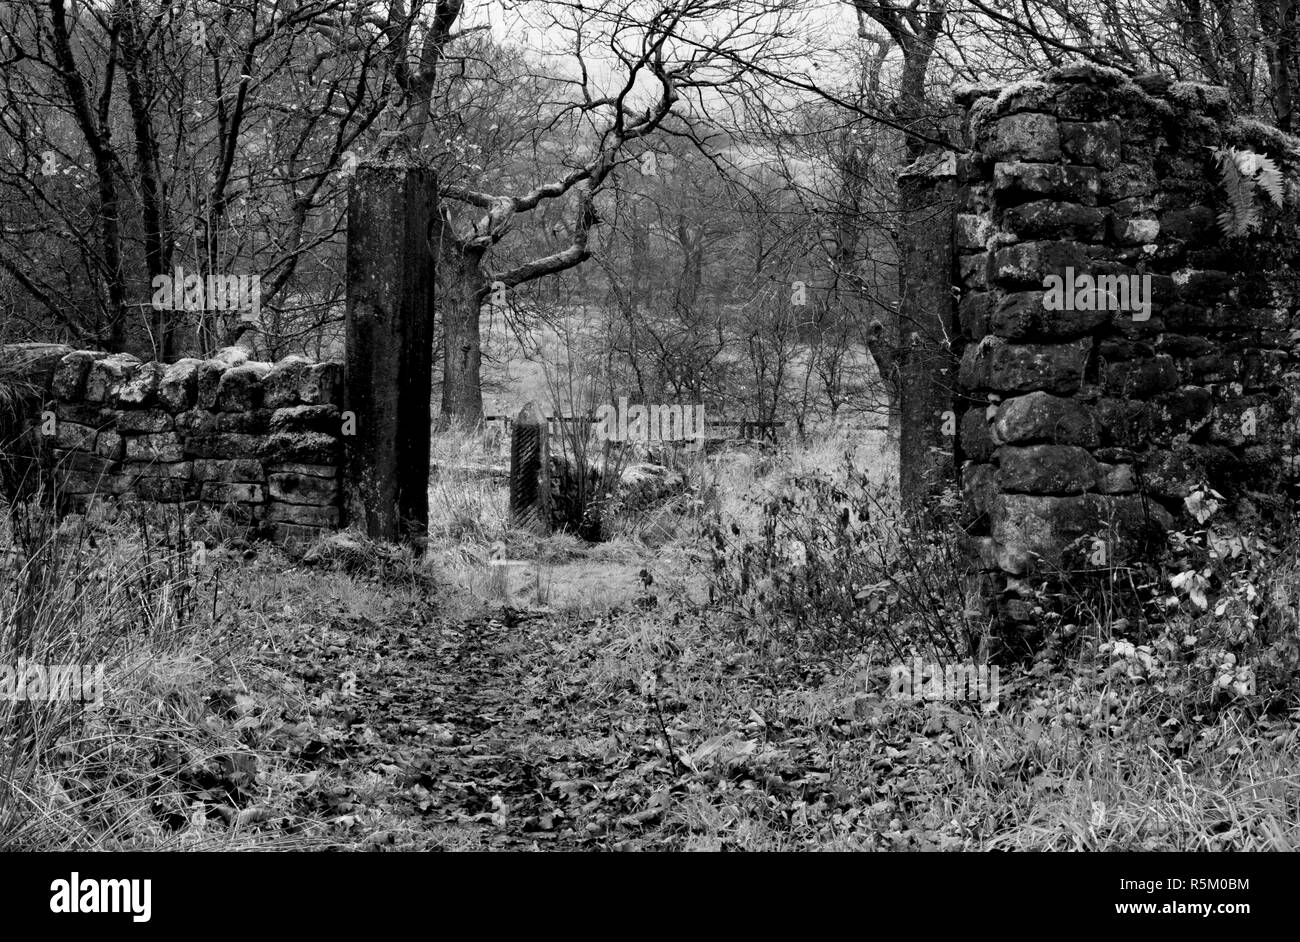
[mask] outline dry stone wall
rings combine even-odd
[[[28,434],[64,508],[81,511],[96,499],[137,498],[165,504],[203,505],[221,510],[267,537],[280,540],[307,540],[340,525],[342,446],[342,365],[293,356],[274,363],[254,362],[239,348],[226,348],[210,359],[185,359],[170,364],[142,362],[133,356],[45,346],[24,358],[31,396]],[[8,360],[23,359],[19,347],[3,350]]]
[[[1132,80],[1106,69],[1066,67],[1010,88],[969,88],[959,91],[969,152],[959,157],[955,213],[960,367],[955,405],[964,519],[974,574],[969,587],[971,607],[1008,642],[1036,621],[1044,577],[1074,578],[1157,556],[1170,529],[1188,524],[1183,499],[1204,483],[1224,493],[1238,514],[1270,516],[1289,498],[1294,481],[1297,375],[1300,371],[1300,220],[1294,182],[1300,158],[1296,140],[1229,114],[1223,90],[1150,76]],[[1258,192],[1262,226],[1244,237],[1225,237],[1215,219],[1227,204],[1216,153],[1228,147],[1271,157],[1287,179],[1282,208]],[[1124,276],[1105,283],[1112,294],[1061,309],[1049,292],[1049,275],[1086,288],[1084,277]]]

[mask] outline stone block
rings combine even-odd
[[[1209,422],[1209,441],[1222,445],[1240,447],[1272,439],[1275,434],[1272,406],[1256,397],[1231,400],[1213,404]]]
[[[193,358],[184,358],[166,367],[159,381],[157,392],[158,401],[168,412],[177,413],[185,411],[193,407],[196,397],[198,370],[203,361]]]
[[[1054,344],[1015,344],[1003,342],[982,342],[967,348],[962,357],[959,374],[961,384],[965,390],[989,390],[1006,394],[1025,393],[1039,390],[1060,395],[1071,395],[1079,390],[1092,346],[1091,338],[1083,338],[1072,343]]]
[[[261,407],[262,401],[261,379],[270,371],[270,364],[249,362],[226,370],[219,379],[216,397],[216,409],[222,412],[245,412]]]
[[[1180,379],[1178,370],[1172,358],[1164,355],[1144,359],[1105,363],[1102,372],[1102,385],[1108,393],[1135,398],[1148,398],[1158,393],[1177,387]]]
[[[993,422],[993,444],[1029,444],[1039,442],[1051,444],[1075,444],[1088,448],[1096,447],[1100,440],[1095,419],[1088,407],[1079,401],[1051,395],[1046,392],[1030,392],[1030,394],[1006,400],[998,407],[997,416]]]
[[[276,432],[260,441],[260,449],[257,456],[267,463],[296,463],[332,465],[340,461],[341,445],[340,439],[322,433],[312,432]]]
[[[1099,463],[1098,467],[1100,475],[1097,487],[1098,492],[1104,494],[1127,494],[1136,492],[1139,488],[1133,464],[1111,464]]]
[[[1178,299],[1184,303],[1204,307],[1208,307],[1234,300],[1232,296],[1235,285],[1235,278],[1227,272],[1220,270],[1193,270],[1175,274],[1174,279],[1178,287]],[[1232,319],[1230,315],[1229,322],[1224,326],[1230,326]]]
[[[295,504],[330,505],[337,504],[340,494],[340,487],[337,480],[288,474],[272,474],[268,476],[269,492],[273,499]]]
[[[1169,437],[1195,434],[1209,422],[1212,402],[1212,398],[1208,390],[1194,386],[1184,386],[1156,396],[1152,402],[1154,423]]]
[[[206,481],[203,486],[203,503],[222,504],[232,503],[247,504],[261,504],[266,498],[266,488],[258,483],[219,481]]]
[[[180,438],[173,432],[163,432],[125,437],[125,454],[128,461],[176,462],[183,460],[184,452]]]
[[[1151,439],[1155,425],[1152,409],[1148,403],[1126,399],[1101,398],[1094,404],[1093,409],[1103,445],[1142,449]]]
[[[1060,150],[1066,160],[1074,164],[1098,166],[1103,169],[1111,169],[1119,164],[1121,153],[1121,140],[1119,123],[1111,120],[1092,122],[1060,121],[1058,127]]]
[[[1032,200],[1058,199],[1096,206],[1101,192],[1101,171],[1094,167],[1010,161],[997,163],[994,168],[993,193],[998,203],[1005,206]]]
[[[236,482],[209,481],[202,484],[202,501],[209,503],[250,503],[255,504],[264,502],[266,498],[265,487],[259,483]]]
[[[141,461],[128,460],[121,465],[121,473],[125,476],[141,479],[146,478],[176,480],[190,480],[192,476],[192,463],[187,461],[163,462]]]
[[[1000,495],[991,516],[991,537],[999,543],[1039,558],[1051,569],[1074,564],[1078,559],[1066,560],[1066,549],[1072,549],[1086,560],[1093,539],[1102,539],[1109,548],[1108,565],[1118,564],[1149,539],[1157,539],[1173,525],[1172,517],[1156,503],[1131,495],[1084,494],[1076,496],[1045,496],[1009,493]]]
[[[212,411],[216,411],[218,392],[223,374],[230,368],[226,363],[216,360],[205,360],[197,368],[195,405],[198,409]]]
[[[1120,245],[1131,246],[1150,244],[1156,242],[1161,230],[1159,221],[1155,219],[1135,217],[1125,218],[1113,217],[1110,236]]]
[[[1091,332],[1109,320],[1110,314],[1104,310],[1049,310],[1046,306],[1046,290],[1041,288],[1033,291],[1014,292],[1002,295],[989,315],[988,332],[1006,339],[1064,339]]]
[[[116,425],[117,430],[124,433],[157,433],[173,431],[175,427],[172,415],[168,412],[156,410],[124,411],[117,416]]]
[[[68,421],[58,420],[55,425],[54,445],[60,448],[73,450],[93,451],[98,430],[94,427]]]
[[[273,410],[296,405],[300,403],[299,391],[312,364],[310,360],[300,355],[292,355],[275,362],[263,380],[263,405]]]
[[[265,435],[270,428],[271,411],[266,409],[252,409],[242,412],[227,412],[215,413],[215,423],[216,431],[224,433],[235,433],[253,435]]]
[[[165,371],[165,367],[156,361],[151,361],[140,366],[131,377],[122,384],[118,392],[117,405],[123,408],[141,408],[151,404],[161,379]]]
[[[1108,211],[1071,202],[1051,200],[1038,200],[1017,205],[1006,210],[1003,216],[1003,226],[1023,240],[1042,239],[1065,239],[1086,242],[1101,242],[1106,238]]]
[[[73,351],[63,357],[55,370],[50,390],[57,399],[75,401],[83,399],[88,373],[93,363],[104,354],[98,351]]]
[[[987,214],[978,214],[960,213],[956,215],[955,228],[957,247],[964,249],[984,250],[987,246],[988,241],[996,231],[994,224]]]
[[[290,474],[331,479],[337,478],[339,473],[339,466],[326,464],[284,463],[274,463],[265,465],[267,472],[273,474]]]
[[[201,482],[246,483],[264,483],[265,473],[261,462],[255,459],[195,459],[193,477]]]
[[[1100,476],[1096,461],[1086,449],[1072,445],[1041,445],[1019,446],[1001,446],[993,456],[998,465],[998,481],[1003,491],[1036,494],[1059,495],[1080,494],[1095,488]]]
[[[1029,555],[1026,551],[1002,544],[989,537],[975,537],[962,540],[962,548],[968,557],[972,557],[977,563],[980,569],[986,571],[999,571],[1014,575],[1022,575],[1027,573],[1032,565]]]
[[[1113,204],[1128,199],[1142,199],[1154,195],[1158,188],[1157,175],[1149,165],[1128,164],[1120,165],[1101,174],[1099,189],[1099,197],[1102,202]]]
[[[217,414],[201,409],[192,409],[176,414],[174,422],[175,431],[184,439],[192,437],[210,435],[217,432]]]
[[[257,458],[263,445],[263,440],[261,436],[232,433],[216,433],[191,436],[185,440],[184,449],[187,456],[195,458],[217,458],[224,459],[247,458]]]
[[[269,429],[273,432],[315,432],[336,436],[340,433],[341,423],[339,408],[331,404],[308,406],[304,405],[288,407],[275,410],[271,415]]]
[[[107,429],[100,431],[96,439],[95,450],[97,454],[112,461],[119,461],[123,459],[125,453],[124,446],[124,441],[121,435],[114,431]]]
[[[1041,289],[1047,276],[1064,276],[1068,267],[1080,273],[1088,270],[1090,259],[1086,245],[1076,242],[1040,240],[1007,246],[994,251],[990,276],[998,282],[1010,286],[1033,286]]]
[[[329,528],[336,528],[339,523],[339,508],[291,504],[280,502],[271,502],[267,509],[267,519],[275,523],[287,523]]]
[[[140,364],[140,360],[129,354],[117,353],[98,359],[92,363],[87,375],[84,397],[89,402],[114,405],[122,388],[134,375]]]
[[[1061,140],[1056,117],[1047,114],[1035,113],[1022,113],[1000,118],[985,129],[990,139],[984,149],[987,154],[995,158],[1031,161],[1052,162],[1059,160],[1061,155]]]

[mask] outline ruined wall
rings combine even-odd
[[[1300,230],[1293,183],[1300,156],[1293,139],[1228,114],[1222,90],[1149,76],[1133,80],[1093,67],[1075,65],[1009,88],[960,90],[970,152],[959,156],[955,226],[958,254],[960,376],[957,400],[964,520],[975,574],[969,586],[969,605],[1007,641],[1035,621],[1033,591],[1047,575],[1069,573],[1071,579],[1160,553],[1166,531],[1186,523],[1183,499],[1203,480],[1228,497],[1235,513],[1268,515],[1280,508],[1293,478],[1296,371],[1300,352]],[[1214,150],[1232,145],[1275,159],[1288,180],[1285,205],[1273,208],[1260,192],[1263,228],[1245,237],[1225,238],[1215,220],[1226,201]],[[1150,276],[1150,311],[1108,297],[1100,310],[1048,310],[1044,278],[1072,274]]]
[[[24,345],[0,349],[7,363],[24,363],[22,370],[30,386],[27,440],[64,508],[81,511],[94,499],[132,497],[168,504],[204,505],[221,510],[272,539],[309,539],[340,524],[341,413],[342,366],[334,362],[316,363],[294,356],[275,363],[251,362],[243,350],[227,347],[210,360],[184,359],[172,364],[144,363],[129,354],[108,354],[47,345]]]

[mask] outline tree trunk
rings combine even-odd
[[[171,225],[167,217],[166,189],[159,163],[159,148],[150,110],[147,77],[152,67],[147,47],[140,40],[134,13],[124,9],[119,13],[122,30],[122,60],[134,135],[135,149],[140,178],[141,214],[143,223],[146,272],[151,285],[158,276],[167,274],[171,253],[170,245],[164,245]],[[153,332],[154,352],[159,359],[169,362],[176,357],[175,331],[175,313],[157,309],[153,315]]]
[[[482,253],[473,248],[463,249],[444,233],[438,271],[438,305],[443,327],[443,377],[439,427],[444,429],[452,425],[466,427],[479,424],[484,416],[481,383],[481,347],[480,316],[481,306],[493,289],[481,264]]]

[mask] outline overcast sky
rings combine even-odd
[[[540,0],[468,0],[459,20],[462,28],[487,26],[496,41],[524,46],[551,69],[576,75],[577,65],[573,52],[575,32],[556,24],[557,20],[571,23],[576,16],[575,3]],[[757,26],[770,22],[772,31],[779,29],[792,37],[787,47],[799,47],[801,67],[821,81],[845,81],[850,77],[840,57],[829,50],[852,40],[857,24],[851,8],[841,0],[807,0],[794,12],[787,11],[754,21]],[[586,61],[593,81],[608,91],[618,75],[617,62],[608,48],[608,36],[588,27]],[[735,15],[724,12],[713,22],[692,27],[687,35],[703,37],[718,33]],[[625,0],[615,0],[605,5],[609,10],[627,7]],[[601,0],[587,3],[587,9],[601,9]],[[648,10],[660,5],[651,2],[645,5]]]

